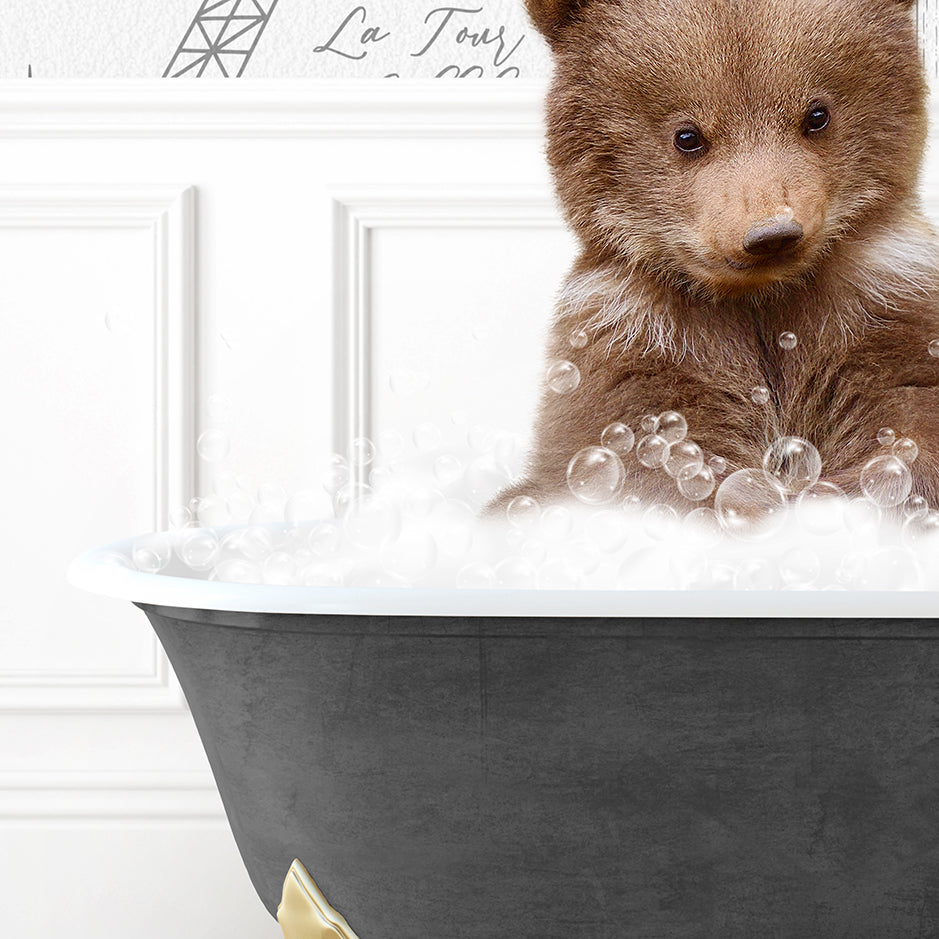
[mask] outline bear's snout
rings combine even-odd
[[[775,217],[758,223],[751,227],[744,237],[743,242],[743,249],[747,254],[764,257],[778,254],[795,246],[804,237],[803,226],[793,219]]]

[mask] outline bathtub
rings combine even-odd
[[[74,562],[69,579],[77,586],[134,602],[148,616],[179,677],[210,762],[238,846],[261,901],[275,915],[291,863],[298,858],[314,880],[325,925],[287,935],[349,939],[682,939],[686,937],[907,938],[939,934],[939,629],[936,594],[369,590],[236,585],[140,573],[109,563],[130,541],[92,551]]]

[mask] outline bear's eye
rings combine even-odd
[[[685,153],[694,153],[703,151],[705,148],[705,142],[703,137],[699,131],[695,128],[684,128],[679,130],[675,133],[674,142],[676,148]]]
[[[811,108],[805,118],[803,126],[806,133],[816,133],[826,128],[830,121],[830,113],[826,107],[822,105],[818,105]]]

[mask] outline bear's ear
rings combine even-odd
[[[526,5],[530,19],[534,25],[545,37],[550,42],[556,40],[563,26],[573,17],[576,12],[587,4],[588,0],[526,0]]]

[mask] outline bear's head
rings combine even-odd
[[[914,200],[925,143],[927,86],[908,0],[526,0],[530,17],[550,43],[555,59],[555,75],[548,103],[548,156],[567,218],[594,260],[620,259],[694,295],[711,299],[749,295],[802,278],[841,243]]]

